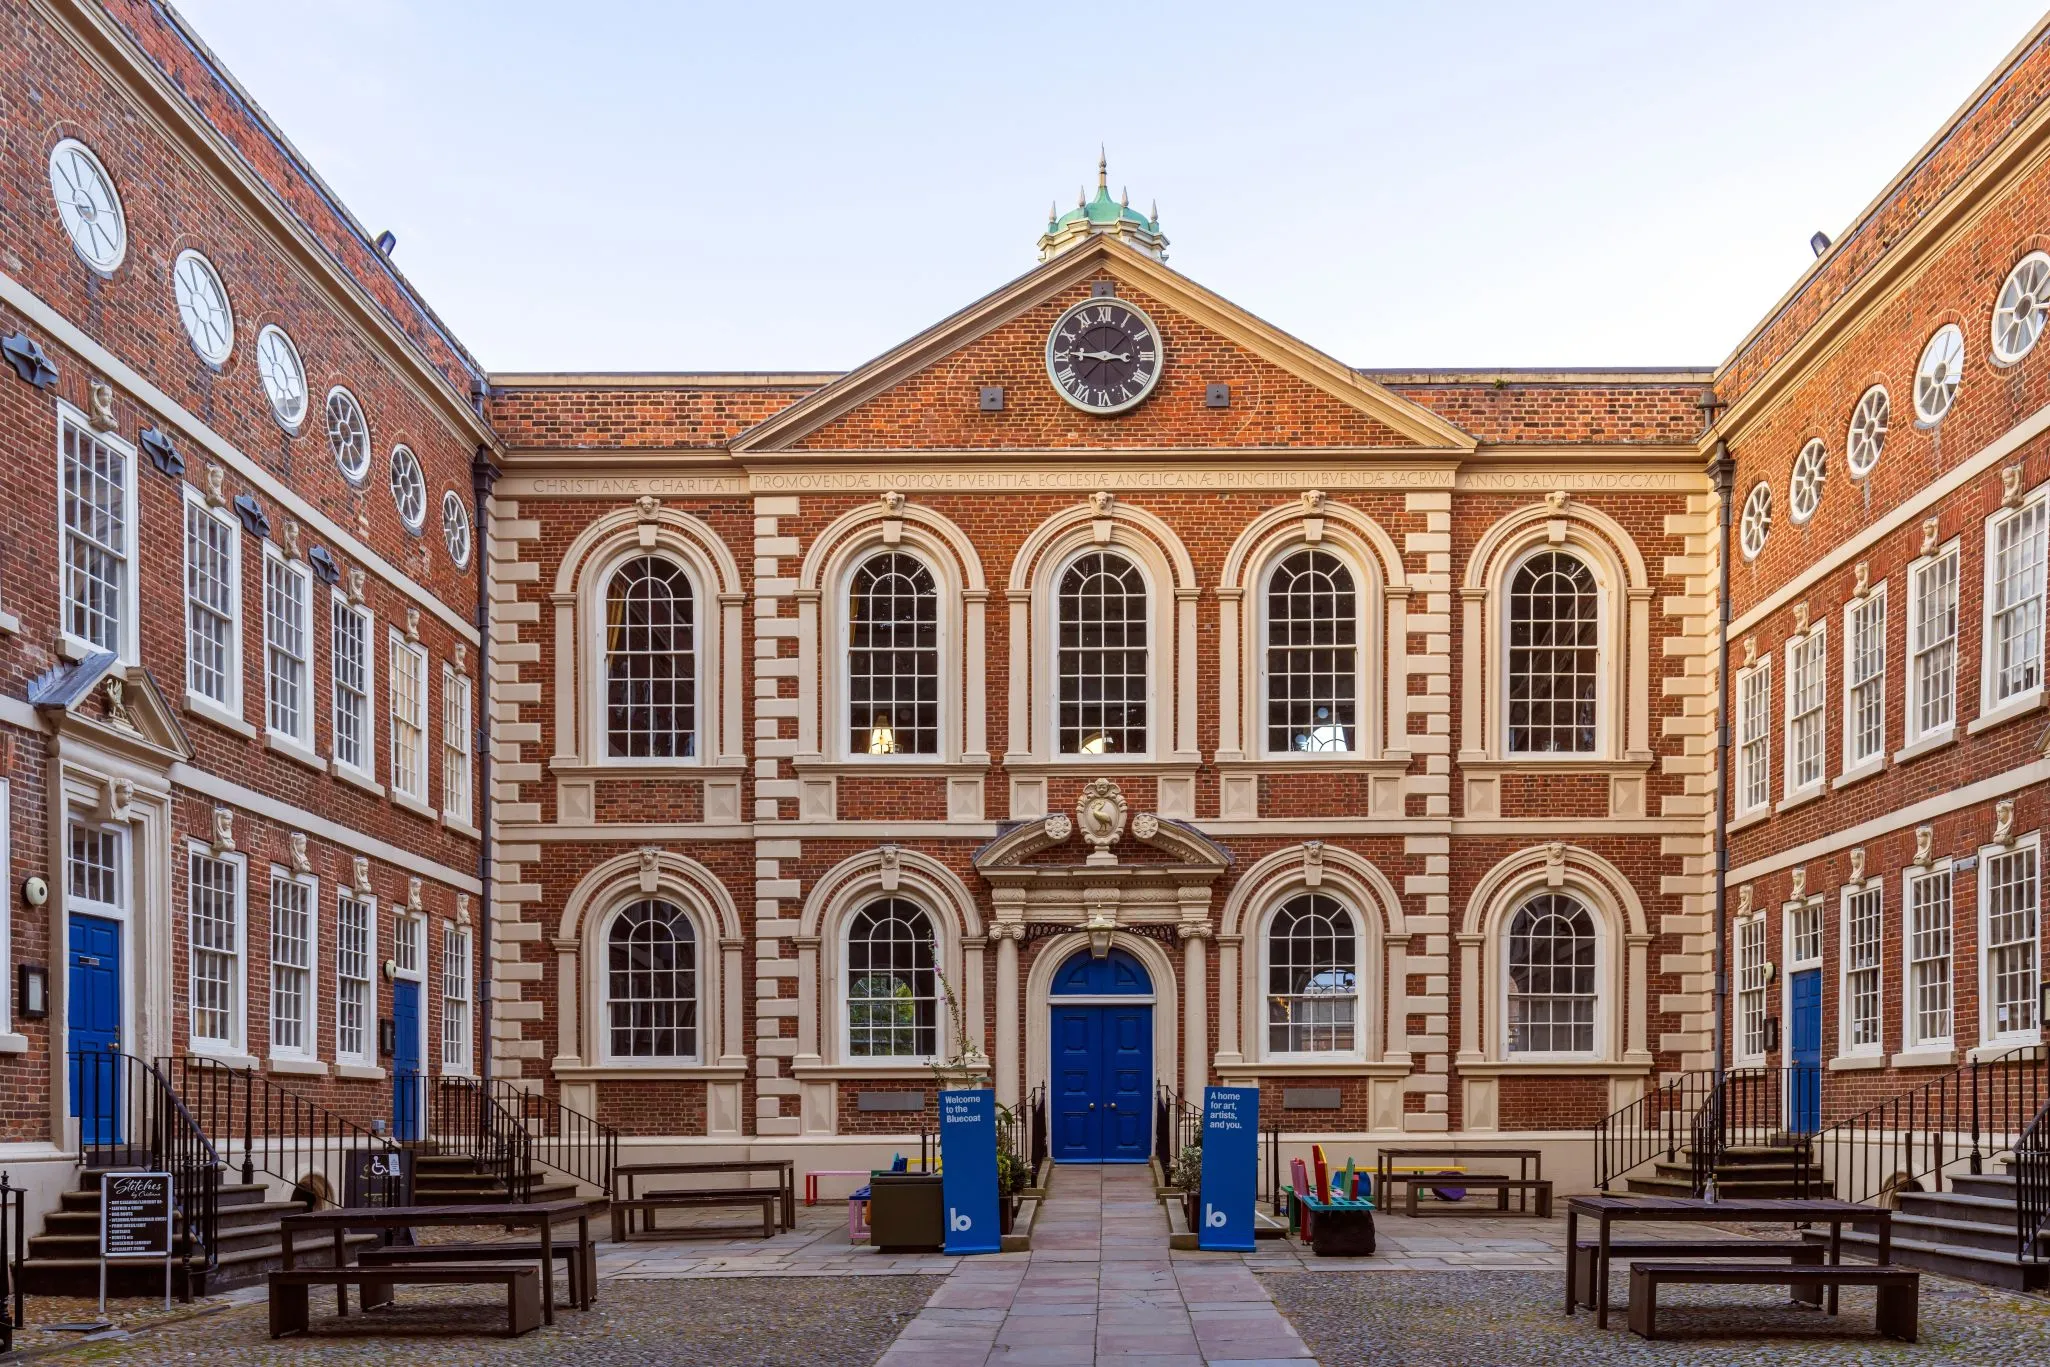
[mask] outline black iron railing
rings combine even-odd
[[[1714,1073],[1706,1070],[1685,1073],[1645,1093],[1641,1098],[1601,1119],[1596,1128],[1597,1186],[1606,1193],[1612,1183],[1647,1163],[1656,1161],[1677,1162],[1680,1153],[1693,1142],[1695,1121],[1713,1091]]]
[[[73,1051],[69,1057],[70,1097],[79,1128],[81,1165],[88,1168],[142,1169],[169,1173],[184,1249],[184,1296],[191,1299],[196,1276],[202,1280],[218,1263],[218,1199],[224,1163],[203,1129],[182,1102],[164,1072],[146,1060],[112,1050]]]
[[[1961,1163],[1974,1175],[1982,1173],[1987,1160],[2016,1146],[2050,1098],[2045,1047],[2033,1044],[1954,1068],[1914,1089],[1888,1099],[1826,1127],[1814,1140],[1817,1167],[1841,1199],[1865,1202],[1911,1182],[1929,1182],[1940,1191],[1947,1171]]]
[[[614,1193],[619,1151],[619,1131],[538,1093],[523,1090],[503,1079],[492,1079],[486,1094],[514,1117],[527,1135],[529,1152],[533,1160],[610,1195]]]
[[[1266,1200],[1272,1214],[1278,1217],[1284,1215],[1283,1186],[1281,1152],[1283,1134],[1277,1119],[1264,1119],[1257,1138],[1259,1152],[1256,1181],[1259,1185],[1255,1200]]]
[[[397,1137],[402,1141],[421,1139],[437,1154],[471,1159],[478,1173],[493,1179],[503,1187],[508,1201],[523,1202],[531,1198],[533,1145],[518,1116],[494,1099],[478,1080],[464,1077],[433,1076],[395,1074],[393,1104]]]
[[[390,1136],[371,1130],[285,1088],[253,1069],[236,1069],[209,1058],[187,1055],[157,1060],[158,1069],[171,1079],[183,1104],[226,1161],[239,1160],[241,1181],[255,1183],[259,1171],[291,1185],[295,1198],[316,1205],[325,1200],[344,1205],[350,1197],[349,1169],[355,1154],[395,1155],[397,1147]],[[385,1160],[364,1165],[354,1196],[368,1204],[401,1204],[404,1198],[400,1164]]]
[[[1154,1150],[1163,1177],[1171,1184],[1179,1183],[1178,1170],[1183,1152],[1201,1145],[1201,1113],[1165,1083],[1157,1083],[1154,1125]]]
[[[1791,1182],[1804,1195],[1814,1183],[1811,1135],[1789,1132],[1789,1115],[1804,1117],[1812,1113],[1819,1094],[1811,1090],[1819,1086],[1817,1070],[1809,1066],[1786,1067],[1771,1064],[1726,1072],[1720,1092],[1712,1089],[1690,1123],[1691,1187],[1696,1197],[1707,1193],[1712,1179],[1732,1149],[1747,1147],[1785,1148],[1795,1169]]]
[[[26,1247],[25,1220],[25,1188],[13,1186],[9,1173],[0,1170],[0,1277],[4,1277],[4,1284],[0,1284],[0,1354],[13,1350],[13,1331],[25,1324],[21,1269]]]
[[[2013,1170],[2016,1181],[2017,1218],[2017,1258],[2025,1264],[2050,1261],[2043,1251],[2042,1238],[2050,1229],[2050,1103],[2046,1103],[2033,1118],[2014,1145]]]
[[[1028,1158],[1033,1182],[1038,1181],[1038,1175],[1048,1156],[1047,1110],[1044,1083],[1033,1089],[1029,1095],[1027,1111],[1029,1131]]]

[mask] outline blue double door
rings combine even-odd
[[[1150,1155],[1153,1114],[1153,1011],[1150,979],[1136,959],[1120,949],[1101,960],[1083,951],[1065,963],[1057,973],[1051,996],[1049,1119],[1052,1157],[1058,1162],[1085,1163],[1145,1162]]]
[[[67,971],[67,1018],[70,1113],[79,1120],[81,1144],[111,1145],[123,1142],[121,1037],[122,925],[117,920],[75,912],[68,918]]]

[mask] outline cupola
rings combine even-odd
[[[1115,235],[1154,260],[1165,261],[1168,242],[1161,231],[1156,203],[1150,216],[1131,209],[1128,190],[1116,201],[1108,194],[1106,157],[1099,155],[1099,186],[1093,199],[1078,191],[1077,207],[1057,216],[1050,207],[1047,226],[1039,241],[1040,261],[1049,260],[1099,235]]]

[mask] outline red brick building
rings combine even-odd
[[[1717,370],[1359,371],[1171,269],[1158,221],[1099,194],[1045,227],[1038,266],[849,374],[486,375],[192,34],[156,3],[9,4],[0,71],[0,299],[0,429],[12,494],[1,566],[12,964],[49,969],[48,1017],[14,1003],[0,1061],[9,1142],[59,1168],[78,1150],[60,1057],[105,1032],[138,1056],[206,1054],[282,1076],[346,1114],[396,1121],[392,1074],[481,1071],[618,1128],[635,1151],[746,1146],[848,1168],[902,1147],[931,1115],[935,1063],[989,1076],[1006,1104],[1043,1093],[1057,1158],[1145,1158],[1156,1090],[1249,1081],[1292,1135],[1518,1135],[1585,1186],[1596,1123],[1713,1060],[1718,886],[1729,894],[1731,1063],[1815,1068],[1821,1123],[1987,1050],[2039,1041],[2045,523],[2043,146],[2050,53],[2034,33]],[[1727,573],[1731,691],[1727,881],[1717,880],[1719,596]],[[1725,555],[1711,460],[1729,457],[1739,506]],[[475,527],[472,478],[497,485]]]

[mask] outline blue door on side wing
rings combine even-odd
[[[1811,1134],[1820,1130],[1822,991],[1820,970],[1805,970],[1789,975],[1791,1018],[1789,1034],[1788,1128],[1792,1133]]]
[[[393,1008],[394,1042],[392,1061],[393,1087],[393,1133],[397,1140],[415,1140],[423,1137],[425,1101],[425,1080],[421,1070],[421,985],[417,980],[398,979],[393,982]]]
[[[97,916],[74,914],[68,920],[68,1024],[71,1114],[79,1119],[81,1144],[117,1144],[122,1141],[120,1036],[121,928],[117,921]]]
[[[1152,984],[1143,966],[1125,950],[1115,950],[1100,960],[1081,950],[1058,970],[1050,997],[1050,1122],[1053,1158],[1061,1162],[1145,1162],[1150,1155],[1153,1100]]]

